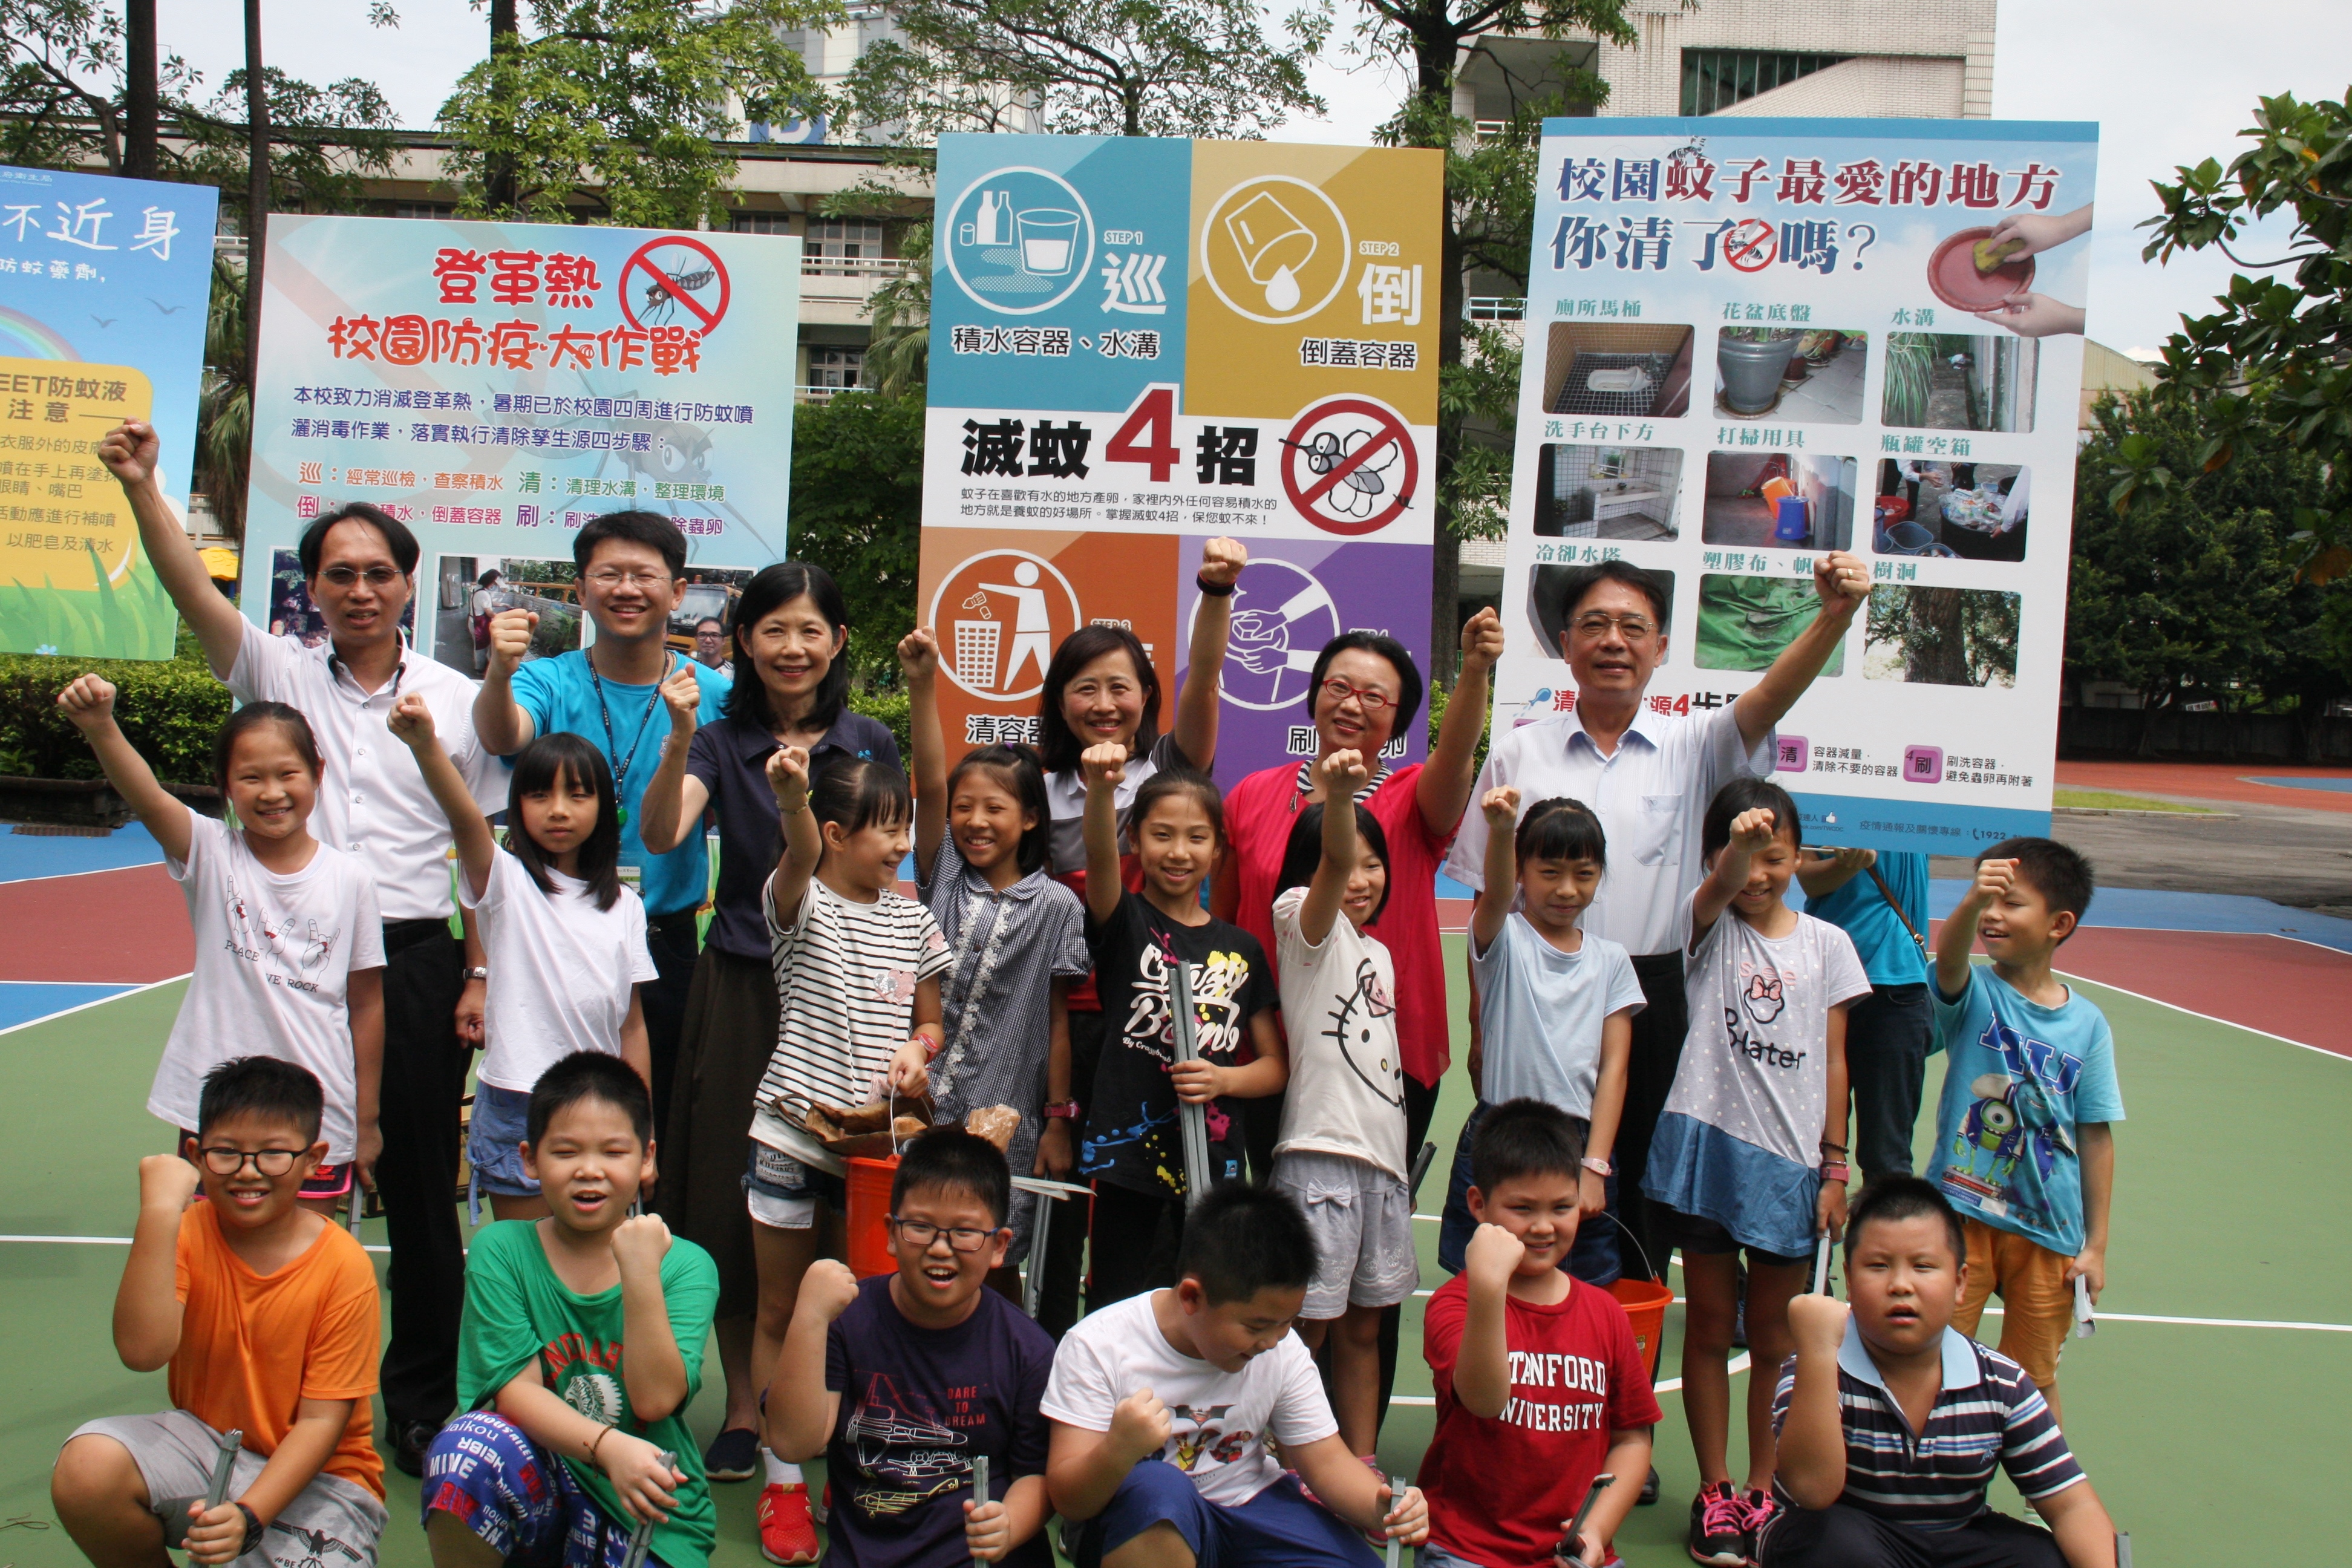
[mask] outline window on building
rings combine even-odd
[[[397,218],[439,220],[454,219],[457,210],[455,205],[402,202],[391,205],[390,216]]]
[[[883,231],[880,222],[852,219],[810,219],[804,247],[804,269],[830,275],[842,275],[864,269],[855,266],[825,266],[825,262],[871,262],[883,255]]]
[[[865,351],[857,348],[813,347],[808,350],[808,385],[829,392],[856,387],[861,384]]]
[[[1833,54],[1727,49],[1684,49],[1682,53],[1681,112],[1685,115],[1710,115],[1851,58]]]
[[[792,232],[789,214],[782,212],[754,211],[737,211],[730,214],[730,227],[732,232],[770,235],[788,235]]]

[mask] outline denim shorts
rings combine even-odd
[[[527,1173],[520,1149],[528,1133],[529,1093],[478,1083],[466,1147],[476,1190],[503,1196],[539,1196],[541,1191],[540,1184]]]
[[[844,1179],[820,1168],[808,1165],[788,1154],[753,1141],[749,1169],[743,1180],[749,1211],[754,1222],[774,1228],[803,1230],[814,1226],[816,1204],[820,1199],[831,1205],[837,1214],[846,1214],[846,1186]]]

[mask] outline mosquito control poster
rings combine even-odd
[[[161,438],[161,488],[184,515],[194,456],[217,197],[210,187],[0,166],[0,651],[86,658],[170,658],[177,615],[146,562],[122,489],[94,455],[98,440],[125,417],[152,421]]]
[[[801,241],[784,237],[441,221],[273,216],[269,225],[243,591],[245,611],[274,630],[312,639],[325,633],[303,587],[294,545],[310,519],[349,501],[373,503],[408,525],[424,543],[413,637],[420,651],[470,675],[481,667],[488,616],[509,606],[537,610],[536,655],[581,647],[584,626],[572,555],[573,531],[604,511],[638,508],[671,517],[688,538],[690,589],[671,626],[680,647],[705,615],[723,620],[751,571],[784,556]]]
[[[1306,699],[1315,654],[1339,631],[1370,627],[1398,637],[1425,664],[1428,656],[1442,162],[1437,153],[1161,139],[951,135],[940,139],[919,616],[940,635],[949,682],[941,691],[951,745],[1034,738],[1045,666],[1064,636],[1090,621],[1127,624],[1147,646],[1171,694],[1182,670],[1202,541],[1220,534],[1243,541],[1251,555],[1234,602],[1216,771],[1225,780],[1315,749]],[[1417,723],[1394,753],[1418,758],[1426,745]]]
[[[1777,766],[1817,842],[1958,854],[2011,834],[2047,832],[2064,614],[2096,127],[2074,123],[1704,118],[1548,121],[1540,156],[1505,598],[1511,648],[1496,676],[1498,725],[1570,711],[1576,699],[1560,652],[1559,578],[1575,564],[1622,557],[1670,583],[1669,647],[1647,698],[1661,713],[1719,707],[1750,686],[1813,614],[1813,562],[1826,550],[1850,550],[1868,563],[1874,589],[1841,650],[1780,728]]]

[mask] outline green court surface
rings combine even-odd
[[[2143,1565],[2216,1562],[2315,1565],[2342,1558],[2323,1504],[2352,1449],[2342,1408],[2352,1377],[2352,1063],[2089,984],[2083,987],[2113,1019],[2130,1121],[2119,1131],[2118,1194],[2102,1329],[2069,1350],[2061,1383],[2070,1439]],[[7,1089],[0,1110],[0,1340],[16,1347],[0,1410],[0,1568],[47,1568],[82,1561],[50,1517],[46,1478],[58,1442],[83,1419],[162,1406],[164,1378],[124,1372],[111,1351],[108,1320],[123,1247],[33,1238],[127,1237],[135,1215],[135,1162],[168,1135],[140,1108],[183,988],[177,982],[0,1036]],[[1657,1446],[1663,1503],[1634,1513],[1618,1544],[1636,1566],[1685,1562],[1681,1537],[1696,1477],[1675,1395],[1667,1392]],[[407,1568],[426,1563],[414,1483],[394,1472],[383,1563]],[[759,1563],[752,1519],[756,1486],[720,1486],[720,1568]],[[1383,1433],[1386,1467],[1415,1469],[1434,1418],[1427,1404],[1399,1404]],[[1437,1121],[1441,1157],[1418,1205],[1433,1215],[1468,1090],[1457,1069]],[[1412,1307],[1399,1394],[1428,1397]],[[1676,1379],[1680,1309],[1669,1310],[1663,1379]],[[1425,1289],[1437,1286],[1434,1224],[1420,1225]],[[719,1412],[714,1374],[695,1412],[706,1439]],[[1994,1502],[2013,1513],[2021,1505],[2003,1481]]]

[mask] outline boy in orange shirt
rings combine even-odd
[[[370,1568],[385,1520],[382,1461],[370,1440],[380,1318],[374,1268],[355,1238],[298,1202],[300,1187],[326,1157],[321,1086],[307,1068],[271,1058],[246,1057],[221,1062],[204,1079],[196,1133],[182,1152],[141,1161],[141,1210],[113,1313],[114,1342],[124,1365],[142,1373],[168,1365],[171,1412],[90,1421],[69,1436],[53,1470],[52,1498],[59,1521],[88,1558],[101,1568],[157,1563],[164,1547],[184,1548],[204,1568],[240,1560],[290,1567],[309,1562]],[[223,1432],[242,1431],[226,1502],[204,1507]]]

